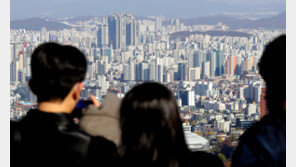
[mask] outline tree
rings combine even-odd
[[[229,161],[227,161],[223,164],[227,167],[231,167],[231,162]]]
[[[222,145],[224,145],[230,147],[232,146],[232,143],[230,139],[228,138],[227,138],[223,141]]]
[[[195,134],[199,134],[197,135],[201,136],[201,131],[199,130],[195,132],[197,133]]]
[[[192,121],[191,124],[192,125],[196,125],[197,124],[196,121]]]
[[[210,130],[209,134],[212,135],[213,135],[213,130]]]
[[[231,136],[231,140],[232,142],[237,140],[237,138],[236,134],[232,134]]]
[[[218,145],[214,145],[212,149],[213,153],[217,154],[218,153],[222,150],[221,149]]]
[[[227,138],[227,139],[224,140],[221,144],[221,153],[223,153],[226,157],[227,158],[231,158],[232,154],[234,150],[234,146],[233,148],[231,140]]]
[[[240,127],[236,127],[235,130],[236,131],[238,131],[242,129]]]
[[[219,152],[218,157],[222,160],[223,164],[226,160],[226,158],[224,154],[220,153]]]
[[[217,137],[217,141],[220,145],[223,141],[223,138],[220,136]]]

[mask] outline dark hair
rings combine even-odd
[[[122,142],[119,153],[122,156],[123,162],[130,166],[179,166],[182,158],[189,151],[185,141],[181,120],[175,98],[169,90],[161,84],[148,82],[150,83],[144,83],[136,86],[129,91],[123,99],[120,111],[120,116],[122,132]]]
[[[60,45],[56,43],[45,43],[38,46],[34,51],[31,58],[31,71],[32,77],[29,84],[33,92],[37,96],[38,102],[54,100],[58,99],[63,100],[67,95],[75,84],[75,83],[84,81],[86,70],[86,61],[85,57],[81,51],[76,48],[72,46],[66,46]]]
[[[286,35],[281,35],[268,44],[264,51],[259,63],[258,64],[259,68],[259,72],[263,78],[266,84],[266,96],[268,112],[271,114],[277,114],[281,113],[284,109],[286,98]]]

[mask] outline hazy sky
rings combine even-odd
[[[233,4],[242,3],[247,4],[247,3],[251,4],[249,3],[254,4],[260,4],[264,3],[262,4],[272,3],[279,2],[283,2],[283,0],[208,0],[206,1],[217,2],[227,2]]]
[[[110,0],[11,0],[11,20],[33,17],[43,17],[58,18],[80,16],[92,15],[96,16],[107,15],[113,12],[129,12],[135,15],[139,16],[158,15],[162,14],[166,17],[172,17],[189,18],[203,16],[207,16],[211,13],[240,12],[271,12],[271,11],[280,13],[285,10],[286,1],[280,0],[181,0]]]

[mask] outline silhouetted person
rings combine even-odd
[[[169,90],[163,85],[156,83],[144,83],[134,87],[127,93],[122,102],[120,110],[120,120],[122,135],[122,141],[119,147],[119,156],[121,159],[120,164],[123,166],[160,167],[172,167],[195,166],[223,166],[222,161],[216,156],[203,152],[192,152],[189,150],[185,141],[182,124],[179,114],[179,112],[175,98]]]
[[[37,109],[30,110],[24,118],[17,122],[11,122],[11,161],[10,159],[11,166],[61,166],[65,167],[72,166],[98,166],[99,162],[102,166],[106,166],[105,161],[111,164],[114,153],[116,150],[114,143],[99,137],[93,138],[86,134],[82,133],[78,130],[78,126],[74,122],[71,113],[79,100],[80,92],[83,86],[82,81],[84,80],[86,72],[86,60],[84,55],[77,49],[71,46],[64,46],[54,43],[46,43],[37,47],[34,51],[31,58],[31,71],[32,77],[28,83],[32,91],[37,97],[38,104]]]
[[[266,95],[268,114],[260,120],[260,122],[256,123],[241,136],[239,144],[233,156],[232,163],[232,167],[255,166],[259,166],[263,167],[267,166],[274,167],[286,166],[286,109],[285,105],[286,101],[286,35],[282,35],[268,44],[259,63],[259,71],[266,84]]]

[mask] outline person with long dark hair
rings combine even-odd
[[[168,88],[158,83],[149,82],[138,85],[131,89],[124,98],[120,110],[120,122],[122,134],[122,141],[119,149],[120,165],[127,166],[147,166],[151,167],[156,166],[166,167],[197,166],[223,166],[222,161],[216,156],[203,152],[191,152],[188,148],[184,136],[181,120],[179,114],[179,110],[177,106],[176,100]]]

